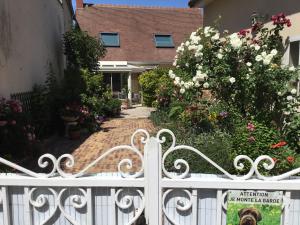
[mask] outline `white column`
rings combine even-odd
[[[133,105],[132,104],[132,90],[131,92],[132,88],[132,75],[130,71],[128,74],[128,94],[129,106]]]

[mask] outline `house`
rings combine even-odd
[[[240,0],[189,0],[189,6],[193,8],[203,8],[204,12],[204,26],[212,25],[217,18],[221,15],[221,20],[219,21],[220,31],[225,29],[231,32],[237,32],[243,29],[251,27],[251,24],[254,18],[258,19],[262,22],[266,23],[267,26],[271,25],[271,16],[283,12],[291,20],[292,26],[284,30],[282,34],[287,47],[285,55],[282,63],[291,66],[300,66],[299,48],[300,50],[300,4],[299,0],[254,0],[250,1]]]
[[[76,19],[81,29],[88,32],[92,36],[96,37],[103,42],[107,49],[107,54],[100,62],[100,70],[103,71],[105,82],[110,86],[113,93],[120,98],[125,98],[123,90],[128,89],[128,100],[133,101],[139,98],[140,87],[138,83],[138,77],[142,72],[152,69],[157,66],[171,65],[176,53],[176,47],[182,43],[194,31],[202,25],[202,10],[197,8],[172,8],[150,7],[128,6],[112,5],[84,4],[82,0],[77,0]]]
[[[0,3],[0,95],[8,98],[11,94],[31,91],[34,84],[40,84],[44,82],[50,69],[60,78],[63,73],[65,65],[65,59],[63,49],[63,43],[62,36],[67,30],[71,29],[73,22],[72,23],[73,12],[71,0],[48,0],[44,1],[38,0],[1,0]]]

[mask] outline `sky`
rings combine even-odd
[[[84,0],[84,3],[88,3],[105,4],[110,4],[127,5],[131,5],[148,6],[152,6],[171,7],[187,7],[188,3],[188,0]],[[75,10],[76,0],[72,0],[73,4],[73,7]]]

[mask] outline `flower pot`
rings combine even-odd
[[[74,122],[78,120],[80,118],[77,116],[61,116],[62,119],[66,122]]]
[[[69,137],[71,140],[75,140],[79,139],[81,134],[80,130],[72,130],[74,131],[69,131]]]

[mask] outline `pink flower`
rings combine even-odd
[[[7,121],[0,121],[0,127],[5,126],[7,123]]]
[[[253,132],[255,129],[255,125],[251,123],[248,123],[247,126],[248,131],[249,131]]]
[[[255,137],[252,136],[248,138],[248,142],[253,143],[251,142],[255,142],[256,138],[255,140]]]

